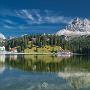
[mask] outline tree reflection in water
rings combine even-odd
[[[72,71],[79,71],[77,70],[81,71],[85,71],[83,70],[88,71],[90,71],[90,62],[89,57],[79,56],[74,56],[69,58],[65,58],[53,56],[45,55],[17,55],[19,56],[15,55],[8,55],[10,56],[6,56],[6,64],[12,67],[27,71],[35,71],[50,72],[56,72],[63,71],[67,70],[67,66],[68,68],[68,70]]]

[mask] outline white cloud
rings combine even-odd
[[[42,19],[43,19],[41,15],[37,12],[35,12],[36,15],[38,19],[38,22],[43,22]]]
[[[27,10],[23,10],[25,9],[17,11],[16,12],[16,13],[20,18],[32,20],[33,22],[34,18],[31,13]]]
[[[62,23],[69,24],[69,23],[71,19],[69,17],[59,16],[53,16],[49,17],[45,17],[46,22],[53,23]]]
[[[30,10],[24,9],[20,10],[12,10],[14,11],[10,10],[4,10],[3,13],[0,13],[1,16],[4,16],[8,18],[3,18],[3,20],[1,24],[0,22],[0,26],[3,26],[5,28],[10,29],[14,28],[12,29],[18,28],[22,28],[23,25],[25,28],[31,25],[36,24],[38,25],[43,24],[61,24],[61,23],[65,24],[69,24],[71,22],[72,18],[71,17],[67,17],[62,15],[58,12],[47,10],[42,11],[38,9],[31,9],[33,10],[28,9]],[[10,17],[7,17],[8,16]],[[9,24],[11,25],[8,25]]]
[[[34,19],[32,15],[33,14],[31,14],[26,10],[22,10],[22,11],[26,17],[27,18],[33,21]]]
[[[3,28],[9,29],[13,29],[13,27],[5,24],[4,23]]]
[[[4,23],[13,24],[11,25],[16,25],[16,22],[13,21],[8,19],[3,20]]]
[[[21,18],[25,19],[28,24],[41,24],[46,23],[53,24],[58,23],[59,24],[60,23],[69,24],[71,20],[71,18],[70,17],[66,17],[58,14],[56,13],[55,15],[55,13],[48,10],[49,11],[46,10],[42,12],[39,11],[41,10],[25,10],[27,9],[23,10],[17,11],[17,15]],[[43,15],[43,13],[44,13],[44,14]]]

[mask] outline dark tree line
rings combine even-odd
[[[63,50],[69,50],[75,53],[89,54],[90,52],[90,36],[82,36],[68,39],[68,41],[64,35],[60,36],[45,34],[47,35],[39,34],[33,35],[33,34],[31,35],[25,35],[21,37],[12,39],[6,40],[5,44],[6,50],[9,50],[9,48],[17,47],[18,52],[23,52],[25,48],[32,48],[33,45],[40,47],[42,47],[46,45],[54,46],[58,46],[62,47]],[[28,46],[28,45],[30,41],[30,46]]]
[[[70,50],[75,53],[86,54],[90,54],[90,36],[79,36],[81,37],[76,37],[71,39],[68,41],[66,41],[66,46],[65,44],[66,49]]]
[[[26,35],[22,37],[12,39],[6,40],[5,44],[6,50],[9,50],[9,48],[17,47],[17,49],[19,52],[23,52],[25,48],[33,48],[31,47],[34,45],[40,47],[42,47],[46,45],[55,46],[60,46],[64,47],[63,43],[62,36],[51,35],[45,34],[47,35],[38,34],[36,35]],[[30,47],[28,47],[29,42],[31,42],[30,45],[31,43]]]

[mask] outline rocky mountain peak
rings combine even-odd
[[[90,34],[90,20],[89,20],[85,18],[85,19],[76,18],[72,20],[72,22],[63,29],[58,31],[56,34],[59,35],[71,35],[69,36],[74,35],[85,35]]]

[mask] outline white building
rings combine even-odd
[[[5,51],[5,46],[0,46],[0,51]]]
[[[5,38],[6,39],[4,35],[1,33],[0,34],[0,43],[1,43],[5,42]],[[0,45],[0,52],[5,51],[5,46]]]

